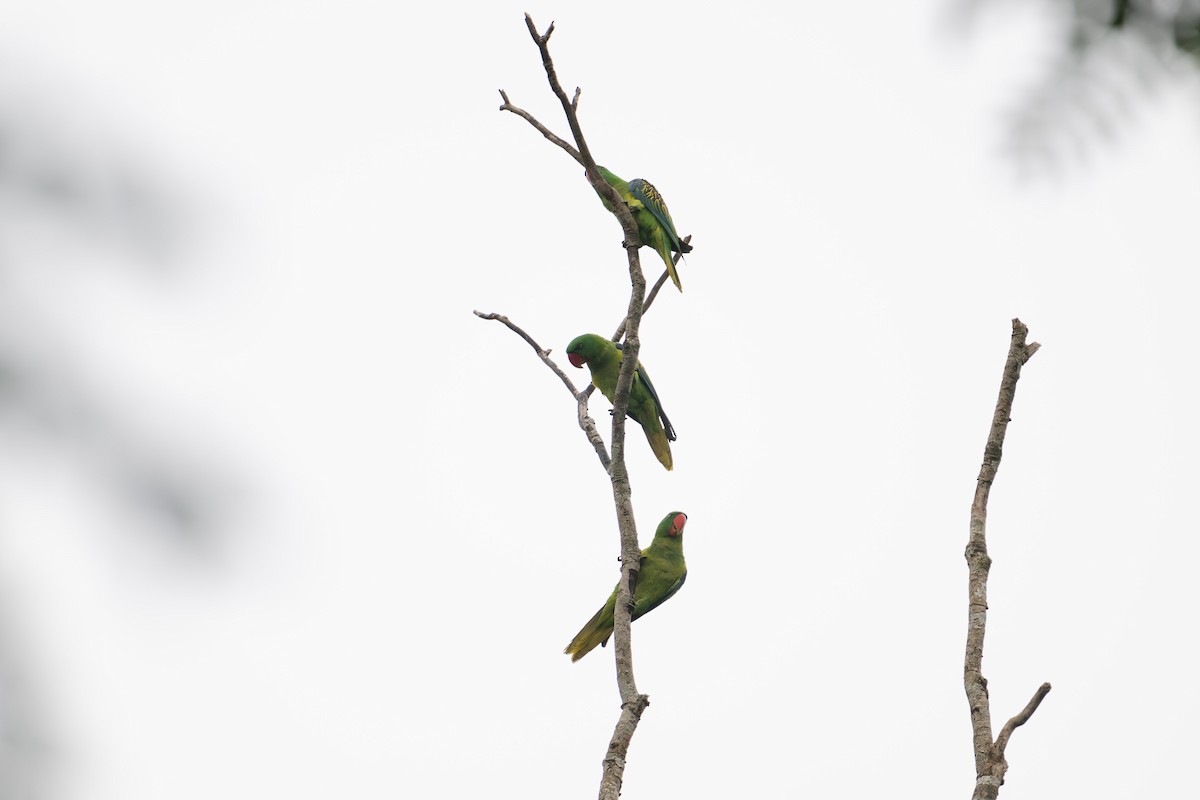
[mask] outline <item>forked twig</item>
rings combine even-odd
[[[550,351],[541,347],[534,339],[521,328],[513,323],[504,315],[493,313],[484,313],[477,310],[473,314],[484,320],[494,320],[500,322],[521,337],[532,347],[544,364],[558,376],[576,401],[578,423],[595,450],[602,465],[607,473],[611,462],[606,446],[593,420],[588,414],[587,400],[591,389],[591,384],[582,392],[578,391],[571,380],[550,356]]]
[[[653,303],[669,276],[669,272],[664,269],[663,273],[658,279],[646,297],[642,311],[643,316]],[[619,325],[611,340],[619,343],[624,335],[628,320],[628,316],[626,316]],[[682,257],[682,253],[674,253],[672,257],[673,264],[677,265]],[[682,238],[682,242],[685,244],[689,243],[692,237],[689,235]]]
[[[521,117],[527,121],[547,139],[565,151],[580,164],[586,166],[579,151],[551,131],[528,112],[512,104],[504,90],[499,90],[504,102],[498,109],[502,111],[508,111]]]

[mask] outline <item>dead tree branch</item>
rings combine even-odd
[[[576,113],[581,90],[577,87],[574,100],[569,100],[558,80],[556,72],[548,47],[548,41],[554,30],[554,22],[550,24],[544,35],[539,35],[531,17],[525,13],[525,20],[528,31],[539,49],[546,74],[552,90],[561,103],[584,165],[590,168],[596,166],[586,143]]]
[[[971,508],[969,541],[964,554],[969,568],[969,616],[964,665],[964,685],[970,709],[977,779],[971,800],[995,800],[1008,767],[1004,755],[1011,733],[1030,718],[1050,689],[1050,683],[1043,683],[1025,708],[1004,726],[998,738],[993,743],[990,704],[986,679],[982,673],[982,659],[987,611],[987,581],[991,563],[987,550],[985,533],[988,497],[1001,460],[1004,439],[1010,418],[1021,368],[1040,347],[1037,342],[1026,344],[1028,329],[1019,319],[1014,319],[1012,336],[999,393]]]
[[[474,314],[482,319],[499,321],[522,338],[532,347],[539,357],[560,379],[576,401],[578,423],[595,450],[604,469],[608,471],[610,464],[610,457],[605,444],[593,420],[588,414],[588,399],[591,389],[591,384],[582,392],[577,390],[571,380],[549,355],[550,351],[541,347],[530,335],[503,315],[494,313],[485,313],[475,310]]]
[[[530,16],[525,14],[526,27],[538,47],[551,90],[560,101],[589,181],[618,219],[623,231],[631,283],[631,294],[626,320],[624,355],[614,395],[611,442],[611,460],[608,467],[621,541],[622,571],[614,617],[614,647],[618,687],[623,707],[605,757],[599,794],[600,800],[617,800],[622,784],[625,760],[632,735],[649,699],[638,692],[634,679],[630,635],[631,612],[640,564],[640,550],[632,505],[629,479],[624,457],[626,411],[640,348],[638,330],[644,309],[645,283],[639,259],[640,237],[632,214],[615,189],[601,177],[583,135],[577,116],[579,89],[570,100],[560,85],[548,47],[553,24],[540,36]]]
[[[504,101],[499,110],[513,113],[525,119],[547,139],[564,150],[583,166],[583,159],[578,150],[552,132],[529,113],[522,109],[511,104],[505,90],[499,90]]]
[[[576,149],[554,134],[534,117],[511,103],[503,89],[501,110],[520,115],[546,138],[584,165],[587,179],[622,225],[631,283],[631,293],[626,317],[613,340],[624,338],[622,364],[613,398],[611,457],[605,461],[602,440],[598,445],[589,431],[589,436],[609,474],[620,535],[622,567],[614,616],[614,649],[618,686],[621,699],[621,712],[605,756],[599,794],[600,800],[617,800],[621,790],[626,759],[631,739],[643,712],[649,703],[647,696],[638,692],[634,678],[630,631],[631,615],[640,565],[640,550],[631,498],[630,483],[624,457],[626,413],[640,348],[639,325],[647,305],[645,280],[638,253],[641,244],[637,226],[630,211],[615,189],[601,177],[585,140],[577,117],[580,89],[576,88],[573,98],[569,98],[561,86],[548,48],[548,41],[554,30],[553,23],[540,35],[530,15],[525,14],[526,26],[539,50],[550,87],[561,104],[575,143]],[[568,386],[577,400],[581,427],[585,427],[587,401],[591,388],[578,392],[549,358],[548,354],[521,330],[496,314],[481,317],[500,320],[524,338]],[[666,278],[665,272],[655,288],[655,294]]]
[[[551,89],[562,105],[570,129],[578,149],[573,148],[527,112],[512,105],[505,91],[499,90],[504,102],[499,110],[509,111],[525,119],[548,139],[563,149],[585,168],[585,174],[596,192],[607,201],[606,205],[613,209],[623,229],[625,246],[639,242],[637,227],[630,212],[615,189],[600,176],[581,129],[577,115],[578,103],[581,91],[577,86],[573,99],[569,100],[559,81],[547,46],[554,29],[553,21],[544,34],[539,35],[531,17],[526,13],[525,22],[528,30],[539,50]]]
[[[511,112],[524,119],[548,140],[565,151],[576,161],[585,167],[585,173],[595,190],[611,204],[625,234],[625,247],[630,247],[629,242],[639,241],[636,224],[616,190],[600,177],[578,121],[577,112],[581,89],[576,87],[574,95],[569,101],[559,81],[548,47],[548,41],[554,30],[553,21],[544,34],[538,34],[536,26],[527,13],[525,19],[527,28],[539,50],[551,89],[562,105],[570,129],[578,147],[577,149],[557,135],[527,111],[512,104],[505,90],[499,89],[503,102],[498,110]],[[653,302],[669,275],[665,269],[644,301],[643,313]],[[619,342],[624,334],[629,318],[627,314],[611,340]],[[678,264],[682,254],[676,253],[673,257],[673,263]],[[689,235],[681,240],[686,244],[693,238]],[[590,395],[591,388],[584,390]]]
[[[1027,722],[1051,689],[1051,685],[1046,681],[1036,690],[1034,695],[1024,709],[1008,721],[1002,729],[996,741],[996,749],[1003,756],[1009,738],[1014,730]]]
[[[642,311],[643,316],[651,306],[663,286],[669,277],[669,272],[664,269],[663,273],[658,279],[646,297]],[[619,342],[624,335],[628,321],[628,316],[625,317],[619,325],[616,332],[611,338],[612,341]],[[682,257],[682,253],[674,253],[672,257],[673,264],[677,265]],[[682,238],[682,242],[685,244],[689,243],[692,237],[689,235]]]

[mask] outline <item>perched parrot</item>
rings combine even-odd
[[[641,178],[626,182],[605,168],[597,166],[599,173],[618,193],[630,208],[638,227],[641,244],[655,249],[663,260],[674,284],[680,292],[682,287],[671,255],[672,251],[687,253],[693,249],[690,245],[681,241],[662,195],[653,185]],[[609,201],[602,196],[605,207],[612,211]]]
[[[675,594],[683,584],[687,574],[682,545],[682,533],[687,517],[683,512],[673,511],[660,521],[651,545],[641,551],[640,570],[635,590],[632,619],[637,619],[657,607]],[[572,662],[577,661],[597,646],[606,644],[613,631],[617,590],[616,587],[605,604],[579,631],[563,652],[572,656]]]
[[[628,401],[627,414],[643,428],[654,454],[667,470],[672,470],[673,464],[669,443],[677,438],[670,422],[662,410],[659,398],[643,366],[639,361]],[[573,366],[580,369],[586,363],[591,373],[592,382],[611,402],[614,397],[623,353],[617,344],[601,336],[593,334],[584,334],[573,339],[567,347],[567,356]]]

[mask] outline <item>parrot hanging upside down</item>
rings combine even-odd
[[[693,247],[683,242],[677,233],[663,197],[653,185],[641,178],[626,182],[605,168],[597,166],[599,173],[617,192],[630,208],[638,228],[641,244],[655,249],[662,259],[675,286],[682,292],[682,286],[671,256],[672,250],[681,254],[690,252]],[[613,210],[608,200],[601,195],[602,202],[609,211]]]
[[[640,569],[635,590],[632,619],[635,620],[657,607],[675,594],[685,581],[687,572],[682,547],[682,533],[687,517],[683,512],[674,511],[663,518],[649,547],[641,551]],[[572,662],[577,661],[597,646],[606,644],[613,631],[617,590],[616,587],[605,604],[579,631],[563,652],[572,656]]]
[[[676,439],[675,431],[663,411],[657,394],[644,368],[639,362],[629,396],[627,414],[643,428],[652,449],[658,459],[668,471],[673,469],[673,462],[669,442]],[[584,334],[573,339],[566,348],[567,356],[573,366],[580,369],[586,363],[591,374],[593,384],[612,402],[614,397],[623,353],[616,343],[601,336],[593,334]]]

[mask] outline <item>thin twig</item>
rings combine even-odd
[[[552,132],[528,112],[512,104],[504,90],[499,90],[504,102],[499,108],[499,110],[513,113],[525,119],[547,139],[565,151],[580,164],[586,166],[578,150]]]
[[[504,315],[493,313],[484,313],[477,310],[473,314],[484,320],[494,320],[500,322],[524,339],[537,354],[540,359],[558,376],[576,401],[578,423],[592,445],[606,472],[609,470],[611,460],[604,442],[593,420],[587,413],[587,399],[590,394],[591,385],[583,392],[577,391],[573,383],[565,373],[549,356],[550,351],[541,347],[534,339],[521,328],[513,323]]]
[[[567,375],[549,356],[550,350],[542,348],[534,339],[521,328],[513,323],[507,316],[495,313],[485,313],[475,310],[474,314],[482,319],[499,321],[522,338],[532,347],[539,357],[560,379],[575,398],[579,395],[573,383]]]
[[[553,21],[544,34],[540,36],[531,17],[526,13],[525,20],[531,36],[539,48],[551,88],[562,104],[570,128],[578,146],[578,150],[552,132],[528,112],[512,104],[504,90],[499,90],[504,102],[498,109],[513,113],[525,119],[547,139],[568,153],[572,158],[585,167],[585,173],[597,193],[607,199],[623,228],[626,243],[639,240],[636,224],[616,189],[603,180],[595,169],[596,165],[584,138],[577,116],[581,87],[576,87],[573,98],[568,100],[558,80],[548,48],[548,41],[554,29]],[[648,308],[655,298],[669,274],[665,270],[645,300],[644,308]],[[620,341],[626,325],[624,320],[611,340]],[[675,253],[672,262],[677,265],[683,254]],[[692,239],[690,234],[681,240],[686,244]]]
[[[648,294],[643,305],[642,314],[644,316],[656,298],[659,292],[669,277],[669,273],[665,268],[663,272]],[[624,334],[628,320],[628,314],[619,325],[617,330],[610,339],[615,342],[620,342]],[[673,264],[678,264],[683,255],[680,252],[673,255]],[[681,239],[685,244],[691,241],[691,234]]]
[[[996,741],[997,754],[1002,758],[1012,732],[1018,727],[1026,723],[1052,688],[1050,683],[1044,682],[1035,692],[1033,696],[1023,710],[1009,720],[1002,729]]]
[[[1043,684],[1025,709],[1006,724],[996,742],[992,740],[991,712],[986,680],[982,673],[982,659],[987,611],[987,580],[991,564],[986,545],[987,500],[1001,460],[1004,440],[1022,367],[1041,346],[1037,343],[1026,344],[1028,329],[1018,318],[1012,321],[1013,330],[999,393],[971,508],[969,541],[964,554],[969,566],[969,619],[964,661],[964,686],[970,709],[977,777],[972,800],[995,800],[1007,770],[1003,751],[1013,730],[1028,720],[1050,689],[1050,683]]]
[[[525,14],[525,21],[529,32],[539,49],[546,74],[552,90],[561,103],[584,165],[590,167],[596,165],[585,142],[577,116],[575,104],[569,99],[559,83],[553,62],[548,49],[548,42],[554,29],[553,21],[544,35],[539,35],[530,14]],[[581,91],[576,88],[576,100]]]
[[[603,179],[596,168],[596,163],[590,152],[577,117],[577,101],[581,91],[577,87],[574,101],[568,98],[559,81],[548,47],[548,41],[554,29],[553,21],[542,36],[538,34],[535,24],[529,14],[525,14],[526,26],[540,52],[543,64],[551,90],[560,101],[578,150],[577,160],[585,167],[585,174],[596,192],[604,199],[621,224],[625,238],[626,247],[639,241],[638,229],[631,212],[614,188]]]

